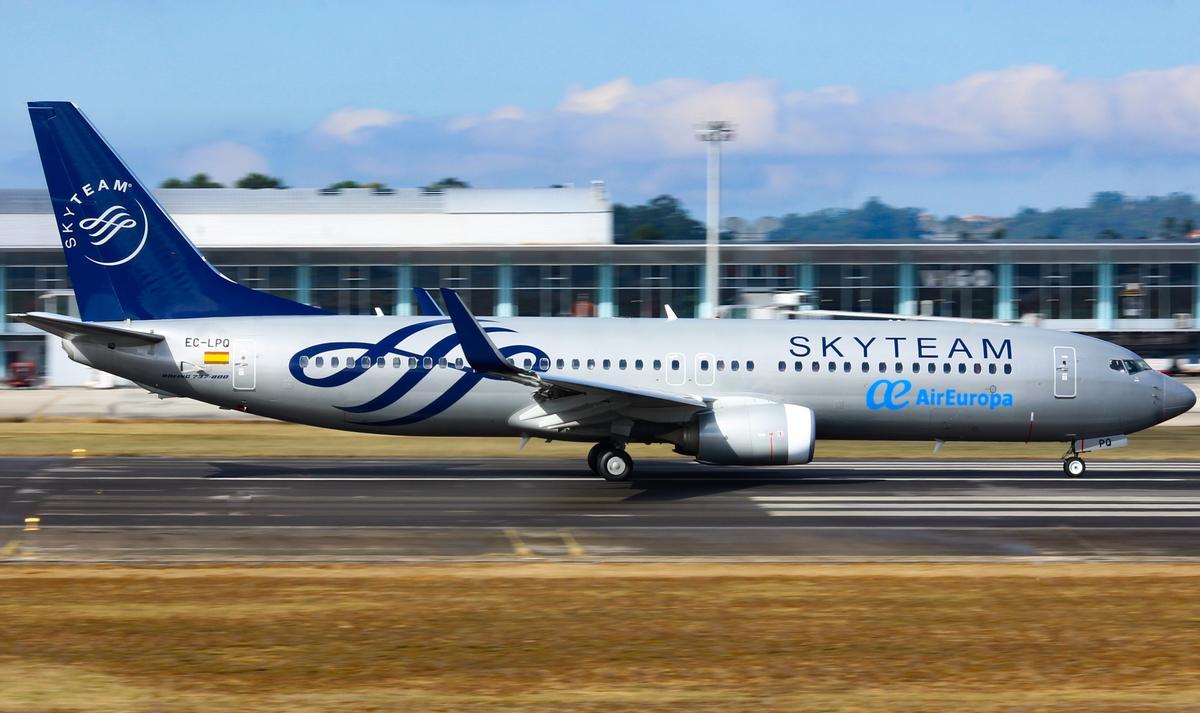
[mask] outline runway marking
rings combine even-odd
[[[567,549],[568,555],[572,557],[582,557],[586,554],[584,549],[569,530],[560,528],[559,533],[565,544]]]
[[[1,548],[0,551],[0,560],[12,558],[18,553],[21,543],[21,537],[19,534]]]
[[[507,528],[505,533],[513,547],[515,554],[520,557],[532,557],[534,552],[523,542],[518,532],[512,528]]]
[[[787,495],[775,496],[750,496],[751,500],[758,503],[806,503],[867,502],[894,503],[925,502],[958,502],[1007,503],[1027,501],[1034,502],[1093,502],[1104,503],[1118,501],[1124,503],[1177,503],[1200,504],[1200,497],[1148,496],[1125,496],[1118,493],[1090,495],[1086,494],[1072,495],[1011,495],[1007,496],[991,495],[982,496],[974,495],[886,496]]]
[[[868,518],[891,517],[968,517],[972,518],[989,517],[1072,517],[1103,517],[1152,518],[1175,517],[1200,518],[1200,511],[1190,511],[1186,512],[1159,510],[1104,511],[1086,510],[914,510],[843,510],[829,509],[827,510],[769,510],[768,515],[776,517],[851,517]]]

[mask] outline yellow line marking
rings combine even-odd
[[[569,556],[574,557],[582,557],[586,554],[585,550],[580,544],[569,530],[565,529],[560,529],[559,534],[566,546]]]
[[[35,516],[26,517],[24,521],[25,523],[24,532],[35,532],[39,530],[40,518]]]
[[[529,557],[533,556],[533,552],[522,540],[519,534],[515,529],[510,528],[505,530],[505,533],[513,547],[515,554],[521,557]]]
[[[87,453],[87,449],[81,448],[76,448],[71,450],[72,457],[79,458],[86,457]]]
[[[7,559],[15,556],[20,546],[20,534],[5,545],[0,551],[0,559]]]

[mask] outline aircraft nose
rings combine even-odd
[[[1196,396],[1192,389],[1178,380],[1165,377],[1163,405],[1164,420],[1172,418],[1190,410],[1196,404]]]

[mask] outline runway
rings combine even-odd
[[[529,459],[333,460],[112,459],[0,458],[0,562],[170,562],[354,562],[555,560],[738,559],[790,561],[946,561],[988,559],[1200,560],[1200,471],[1194,463],[1092,463],[1085,479],[1065,479],[1057,463],[825,462],[789,469],[716,469],[680,461],[643,461],[631,483],[608,483],[590,476],[579,462]]]

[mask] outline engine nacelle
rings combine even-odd
[[[815,442],[815,418],[811,409],[799,405],[775,403],[760,403],[717,408],[698,416],[696,420],[677,433],[676,452],[695,456],[696,460],[705,463],[728,465],[787,465],[808,463],[812,460]]]

